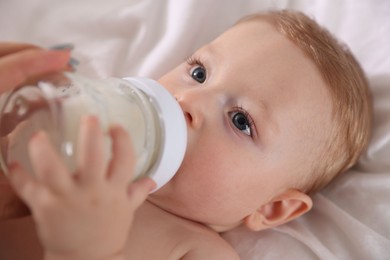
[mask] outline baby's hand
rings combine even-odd
[[[24,172],[18,164],[11,165],[10,176],[13,187],[30,208],[37,226],[38,233],[48,259],[116,259],[121,257],[132,221],[136,209],[141,205],[155,185],[151,179],[143,179],[129,185],[131,181],[134,167],[134,155],[130,139],[126,132],[119,126],[112,127],[109,132],[112,139],[112,159],[108,166],[105,161],[104,148],[104,136],[97,119],[93,117],[86,117],[81,125],[79,143],[78,171],[74,175],[69,172],[50,143],[47,136],[43,133],[36,134],[29,143],[29,151],[36,177]]]

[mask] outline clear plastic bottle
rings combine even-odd
[[[0,161],[3,172],[7,174],[7,164],[14,161],[19,161],[28,171],[33,172],[29,158],[27,146],[28,141],[35,132],[42,130],[47,132],[54,146],[71,172],[76,171],[77,144],[80,120],[83,115],[92,114],[98,117],[104,131],[112,124],[120,124],[125,128],[131,137],[136,156],[135,179],[144,176],[149,176],[156,181],[158,189],[171,179],[181,164],[186,149],[187,139],[187,131],[185,119],[180,106],[175,99],[165,88],[155,81],[145,78],[111,78],[103,80],[92,80],[76,74],[66,73],[57,74],[34,85],[29,85],[19,88],[8,94],[0,108],[0,132],[1,148]],[[110,157],[110,139],[107,134],[106,143],[107,161]]]

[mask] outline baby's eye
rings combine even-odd
[[[234,126],[245,134],[249,136],[252,136],[252,128],[251,130],[252,125],[251,121],[247,112],[235,112],[231,114],[231,119]]]
[[[195,80],[200,83],[204,83],[206,79],[206,71],[204,67],[200,66],[195,66],[197,67],[192,68],[190,72],[192,78]]]

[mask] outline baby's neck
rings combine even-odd
[[[230,225],[226,225],[210,224],[199,222],[192,219],[181,216],[173,213],[164,209],[165,208],[160,207],[155,203],[153,203],[153,200],[146,200],[145,203],[148,203],[161,210],[165,212],[170,215],[174,216],[180,219],[194,223],[202,225],[207,228],[218,233],[220,233],[228,231],[234,228],[239,226],[243,222],[235,223]]]

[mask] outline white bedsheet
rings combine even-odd
[[[312,16],[350,46],[367,73],[373,91],[375,116],[373,138],[368,150],[362,157],[357,167],[340,177],[316,197],[314,209],[304,217],[280,227],[262,232],[255,233],[239,228],[224,235],[244,259],[390,259],[390,52],[390,0],[306,0],[296,1],[248,0],[244,1],[230,0],[109,0],[0,0],[0,40],[26,41],[46,46],[67,42],[76,44],[73,56],[81,61],[79,72],[95,77],[122,76],[145,76],[157,78],[178,64],[188,55],[223,31],[243,15],[262,10],[287,7],[301,10]]]

